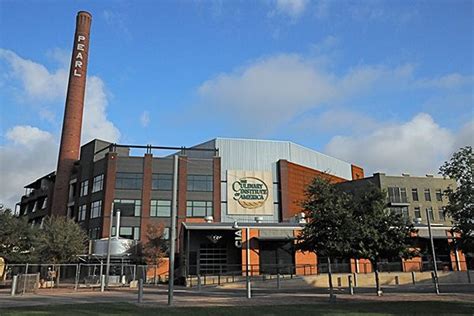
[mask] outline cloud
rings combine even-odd
[[[292,18],[296,18],[303,14],[309,2],[308,0],[276,0],[276,11],[281,14],[287,15]]]
[[[55,169],[56,165],[58,150],[57,139],[49,132],[27,125],[20,125],[10,128],[4,135],[8,142],[5,146],[0,146],[0,174],[2,174],[2,180],[0,183],[0,203],[2,203],[7,207],[14,209],[15,204],[19,202],[22,192],[22,188],[27,184],[42,176],[47,174]]]
[[[149,124],[150,120],[150,116],[148,111],[144,111],[141,115],[140,118],[140,122],[143,127],[147,127]]]
[[[22,101],[32,105],[38,113],[40,117],[52,122],[57,117],[62,118],[68,79],[68,65],[53,71],[49,71],[45,66],[30,60],[22,58],[12,51],[3,49],[0,49],[0,60],[5,60],[10,67],[9,75],[13,78],[20,80],[20,93]],[[113,142],[117,142],[120,137],[120,133],[113,123],[108,120],[106,112],[108,104],[108,99],[104,82],[98,76],[88,76],[86,86],[82,134],[82,143],[85,143],[94,138],[98,138]],[[59,59],[61,55],[60,51],[53,52],[52,55]],[[5,83],[13,85],[16,83]]]
[[[427,173],[436,173],[440,165],[449,158],[461,143],[468,141],[464,139],[473,129],[473,122],[470,123],[457,135],[449,130],[438,125],[429,114],[419,113],[407,122],[397,124],[389,123],[381,124],[369,133],[353,136],[336,136],[326,145],[325,152],[330,155],[352,162],[365,168],[368,174],[378,171],[396,175],[406,172],[416,175],[423,175]]]
[[[416,82],[417,87],[424,88],[431,88],[452,89],[461,88],[461,87],[470,85],[470,86],[474,85],[474,76],[470,75],[464,75],[457,73],[453,73],[434,78],[421,79]]]
[[[117,11],[105,10],[104,10],[102,15],[107,25],[109,25],[114,31],[118,31],[121,35],[128,39],[132,38],[132,32],[131,34],[130,30],[127,25],[127,16],[124,14]]]
[[[399,88],[400,83],[407,82],[412,78],[413,66],[407,64],[392,68],[374,65],[362,65],[350,69],[344,74],[331,73],[325,69],[324,65],[318,62],[325,59],[315,58],[305,58],[297,54],[280,54],[258,60],[234,71],[229,73],[222,73],[200,85],[198,91],[204,111],[210,110],[216,113],[232,118],[234,124],[246,127],[259,133],[263,130],[268,132],[268,128],[259,123],[265,121],[271,121],[275,130],[281,124],[290,120],[308,110],[325,105],[337,104],[355,96],[370,92],[375,89],[380,90],[387,88],[391,89],[396,82]]]

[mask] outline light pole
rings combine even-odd
[[[171,211],[170,244],[170,246],[168,280],[168,305],[173,305],[174,283],[174,270],[175,256],[176,228],[177,202],[178,180],[178,155],[174,155],[173,158],[174,165],[172,195],[172,207]]]
[[[250,250],[250,231],[248,225],[246,228],[246,285],[247,299],[250,299],[251,297],[251,287],[249,270]]]
[[[436,256],[435,251],[434,244],[431,227],[431,222],[430,215],[428,211],[428,209],[426,209],[426,212],[428,227],[429,236],[432,250],[432,255],[434,271],[434,282],[436,294],[439,295],[439,289],[438,278],[436,262]]]

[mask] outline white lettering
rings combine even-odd
[[[78,42],[84,41],[86,39],[85,36],[79,35],[78,38]]]
[[[81,77],[82,75],[76,71],[79,71],[76,69],[74,69],[74,71],[73,75],[77,77]]]
[[[77,61],[76,59],[75,64],[76,69],[78,66],[78,68],[82,68],[82,61],[78,60]]]
[[[77,46],[77,50],[84,51],[85,49],[85,45],[83,44],[78,43]]]
[[[76,57],[76,59],[83,59],[82,53],[80,52],[79,51]]]

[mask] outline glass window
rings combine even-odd
[[[407,203],[408,201],[407,199],[406,188],[392,187],[388,187],[389,199],[390,202],[393,203]]]
[[[48,198],[46,196],[45,199],[43,201],[41,209],[46,209],[47,205]]]
[[[102,174],[101,174],[94,177],[93,182],[92,193],[97,192],[103,190],[104,175]]]
[[[442,191],[441,189],[437,189],[435,192],[437,201],[442,201]]]
[[[170,217],[171,213],[171,201],[169,200],[151,200],[150,203],[150,216],[155,217]]]
[[[114,211],[120,210],[121,212],[121,216],[140,216],[141,212],[141,200],[133,200],[119,199],[115,199],[114,202],[114,208],[113,206]]]
[[[172,190],[173,180],[173,175],[171,174],[152,174],[152,190],[159,190],[170,191]]]
[[[432,207],[428,207],[430,208],[427,208],[428,215],[431,221],[434,221],[434,215]]]
[[[80,189],[80,196],[86,196],[88,193],[88,180],[84,180],[86,181],[81,182]]]
[[[86,206],[85,204],[80,206],[79,205],[78,211],[78,215],[77,220],[80,221],[84,221],[86,217]]]
[[[191,217],[204,217],[210,215],[212,215],[212,201],[187,201],[187,207],[186,216]]]
[[[142,189],[142,184],[143,174],[141,173],[117,173],[116,176],[116,189]]]
[[[389,209],[392,214],[397,214],[402,216],[403,218],[408,219],[408,207],[394,207]]]
[[[420,218],[421,218],[421,212],[420,207],[415,207],[414,210],[414,215],[415,219]]]
[[[412,191],[412,197],[413,201],[419,201],[418,192],[417,188],[413,188]]]
[[[100,227],[95,227],[90,229],[89,228],[88,234],[90,239],[99,239],[100,237]]]
[[[431,201],[431,198],[430,189],[425,189],[424,192],[425,200],[427,201]]]
[[[96,218],[101,216],[102,206],[102,201],[100,200],[98,201],[92,202],[91,207],[90,218]]]
[[[439,208],[438,211],[439,220],[442,221],[446,221],[446,217],[444,208]]]
[[[213,176],[211,175],[188,175],[187,180],[187,190],[190,191],[213,192]]]
[[[139,240],[140,238],[140,228],[138,227],[121,226],[120,228],[119,237],[130,239]],[[116,226],[112,227],[112,235],[115,236],[116,232]]]

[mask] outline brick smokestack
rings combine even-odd
[[[63,123],[60,146],[51,213],[54,215],[66,216],[69,191],[69,183],[71,174],[74,164],[79,158],[84,101],[89,45],[90,29],[92,17],[90,13],[83,11],[77,13],[76,22],[76,26],[67,93]]]

